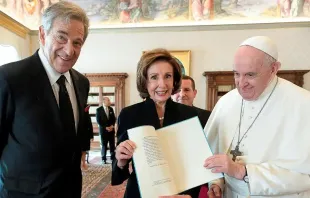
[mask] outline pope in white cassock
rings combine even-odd
[[[233,68],[236,88],[228,93],[220,99],[213,110],[205,129],[209,144],[215,155],[205,160],[204,166],[215,172],[222,172],[226,175],[224,180],[213,181],[210,185],[208,194],[210,198],[222,195],[227,198],[246,198],[250,197],[261,198],[273,197],[290,198],[310,198],[310,96],[310,92],[293,84],[287,80],[277,77],[277,72],[281,65],[278,60],[277,46],[267,37],[259,36],[247,39],[240,45],[235,54]]]

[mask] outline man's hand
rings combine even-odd
[[[219,186],[215,184],[211,185],[210,189],[209,187],[208,196],[210,198],[219,198],[223,195],[222,194],[221,190]]]
[[[191,198],[191,196],[187,195],[174,195],[170,196],[159,196],[159,198]]]
[[[112,132],[114,127],[113,126],[112,124],[111,126],[107,127],[106,126],[106,130],[109,132]]]
[[[117,165],[119,168],[123,168],[128,162],[128,160],[132,158],[134,150],[136,147],[135,143],[129,140],[126,140],[118,145],[116,149],[116,159],[118,160]]]
[[[243,179],[246,173],[245,166],[241,164],[235,162],[227,155],[221,154],[217,154],[215,155],[210,157],[205,160],[204,167],[205,167],[212,170],[213,173],[224,173],[230,176],[240,180],[244,180]]]

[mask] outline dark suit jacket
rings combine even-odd
[[[202,126],[202,128],[204,128],[210,115],[211,115],[211,112],[197,107],[193,106],[198,114],[198,116]]]
[[[146,99],[146,101],[124,108],[121,112],[118,119],[118,130],[117,132],[118,144],[128,139],[127,130],[139,126],[146,125],[150,125],[155,127],[155,129],[160,129],[160,124],[156,110],[155,103],[150,99]],[[140,196],[135,172],[133,167],[133,173],[129,175],[128,167],[125,167],[123,170],[117,167],[117,160],[113,160],[112,171],[112,179],[111,181],[112,185],[118,185],[120,184],[129,177],[127,184],[125,195],[124,198],[139,198]],[[163,126],[168,126],[175,123],[185,120],[189,118],[197,116],[197,113],[194,108],[181,104],[173,102],[170,98],[166,104]],[[191,194],[188,191],[187,194]]]
[[[103,107],[102,105],[101,107],[97,108],[96,113],[96,119],[99,126],[99,131],[101,135],[105,135],[107,133],[111,134],[110,133],[112,132],[108,132],[106,129],[106,127],[108,127],[112,125],[114,126],[115,122],[116,122],[116,118],[112,107],[108,107],[109,111],[109,119],[107,116]],[[114,132],[114,129],[113,130]]]
[[[56,100],[48,77],[39,57],[38,52],[23,60],[5,65],[0,68],[0,197],[8,197],[7,193],[13,198],[36,197],[81,197],[81,172],[80,168],[81,152],[89,140],[86,133],[84,121],[84,109],[86,106],[89,88],[89,83],[88,79],[76,71],[72,69],[70,71],[76,94],[79,113],[79,120],[76,138],[71,139],[67,139],[61,123],[58,105]]]
[[[88,135],[89,136],[87,136],[89,140],[87,145],[84,146],[86,146],[83,151],[89,151],[90,149],[90,140],[94,138],[93,131],[93,127],[90,115],[89,116],[89,111],[85,112],[85,122],[86,128],[85,128]]]

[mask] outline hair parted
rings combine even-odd
[[[165,49],[159,48],[160,49],[155,49],[145,52],[140,59],[137,66],[137,73],[136,80],[137,88],[142,99],[146,98],[150,96],[147,89],[147,72],[151,65],[155,63],[156,62],[161,61],[169,63],[172,66],[173,70],[173,88],[172,95],[176,93],[178,90],[181,84],[181,79],[182,73],[181,68],[180,66],[172,55]]]
[[[89,21],[85,11],[82,8],[75,4],[71,2],[65,1],[60,1],[48,7],[43,13],[41,22],[44,29],[47,33],[49,33],[53,26],[54,21],[57,19],[61,19],[67,22],[67,23],[72,19],[77,20],[82,22],[84,26],[84,43],[88,35]]]

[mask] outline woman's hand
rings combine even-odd
[[[126,140],[118,145],[116,149],[116,159],[118,160],[117,165],[120,168],[122,168],[127,165],[129,159],[131,159],[133,155],[134,150],[136,147],[135,143],[129,140]]]
[[[210,198],[219,198],[223,195],[222,194],[221,190],[219,186],[215,184],[211,185],[210,189],[209,187],[208,196]]]

